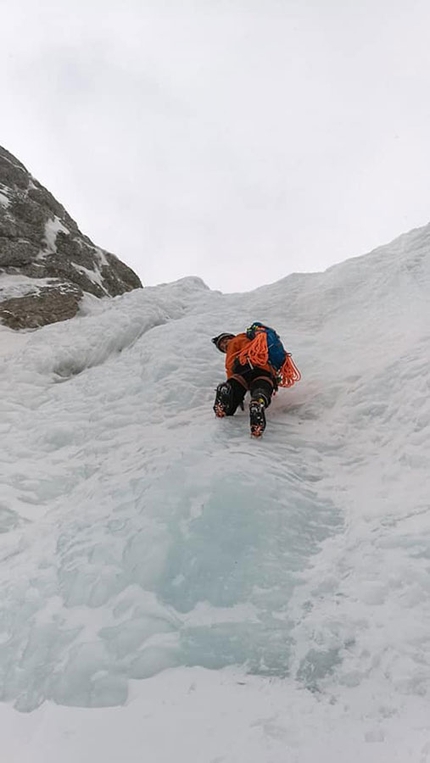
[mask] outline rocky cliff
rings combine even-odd
[[[26,169],[21,162],[0,146],[0,321],[14,329],[33,328],[74,317],[84,293],[90,293],[99,298],[115,296],[142,286],[138,276],[114,255],[94,245],[90,239],[81,233],[77,225],[62,206]]]

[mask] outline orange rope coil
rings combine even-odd
[[[239,362],[244,365],[249,363],[253,366],[260,367],[270,364],[266,332],[263,330],[258,332],[248,347],[246,347],[239,353],[238,358]],[[274,369],[279,387],[291,387],[302,378],[299,370],[292,359],[291,355],[287,353],[286,358],[282,366],[279,370]]]

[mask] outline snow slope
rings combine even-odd
[[[317,274],[292,276],[248,294],[228,295],[210,291],[195,277],[130,293],[102,303],[89,297],[79,318],[21,335],[0,329],[0,424],[3,446],[0,456],[0,558],[2,581],[0,648],[0,723],[7,763],[194,761],[201,763],[306,763],[312,761],[430,761],[430,503],[430,370],[430,228],[423,227],[370,254]],[[223,378],[223,359],[208,340],[217,332],[242,330],[255,319],[276,326],[304,376],[294,389],[280,391],[268,412],[268,428],[262,441],[250,441],[246,412],[227,420],[215,420],[211,408],[216,383]]]

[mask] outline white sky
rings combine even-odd
[[[147,286],[189,275],[199,275],[213,288],[243,291],[283,277],[294,271],[312,271],[367,251],[430,219],[430,5],[427,0],[162,0],[73,0],[18,0],[1,14],[0,43],[1,145],[13,152],[68,210],[85,234],[132,266]]]

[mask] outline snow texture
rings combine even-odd
[[[111,300],[86,299],[79,317],[20,335],[0,328],[0,488],[0,559],[2,578],[0,649],[0,719],[5,759],[12,763],[182,761],[209,763],[277,763],[430,761],[429,691],[430,687],[430,363],[430,227],[404,235],[390,245],[319,274],[294,275],[248,294],[228,295],[210,291],[197,277],[129,293]],[[246,412],[217,421],[211,412],[215,387],[223,377],[223,359],[209,339],[221,331],[239,332],[256,319],[276,328],[303,374],[303,380],[291,390],[281,390],[268,411],[268,427],[261,442],[250,439]]]
[[[47,278],[33,278],[23,275],[0,274],[0,301],[31,295],[39,295],[41,288],[46,287],[52,284],[53,279]],[[4,339],[0,339],[2,344]]]
[[[56,253],[57,251],[56,240],[57,236],[60,231],[67,235],[70,234],[69,230],[63,225],[59,217],[55,216],[54,218],[47,221],[45,225],[45,236],[44,240],[45,246],[45,253],[48,254]]]
[[[0,205],[5,208],[7,208],[8,207],[10,203],[9,199],[7,195],[1,191],[0,192]]]

